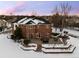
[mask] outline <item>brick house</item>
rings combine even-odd
[[[36,17],[26,17],[14,23],[14,30],[16,25],[20,27],[22,31],[22,34],[24,38],[35,39],[45,39],[43,38],[48,39],[51,37],[51,33],[52,31],[50,23],[46,20],[42,18]]]

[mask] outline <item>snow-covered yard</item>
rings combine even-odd
[[[64,29],[64,30],[69,32],[69,34],[72,34],[79,37],[79,31],[68,29]]]
[[[65,58],[70,57],[79,57],[79,39],[77,38],[69,37],[71,38],[70,41],[70,42],[76,46],[76,48],[74,52],[72,53],[66,53],[68,54],[65,53],[61,54],[63,53],[57,54],[46,54],[42,52],[26,51],[25,51],[20,48],[18,43],[16,43],[12,40],[7,38],[7,36],[10,34],[7,33],[5,34],[0,34],[0,57],[5,57],[3,58],[8,57],[12,57],[16,58],[14,57],[19,58],[17,57],[22,58],[20,57],[24,58],[27,57],[31,58],[35,57],[35,58],[39,57],[37,58],[50,58],[57,57],[55,58],[63,57],[67,57]],[[73,32],[75,33],[74,30]],[[79,32],[78,31],[78,33],[79,33]]]

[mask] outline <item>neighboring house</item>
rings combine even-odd
[[[0,19],[0,31],[4,31],[7,26],[7,21],[3,20],[5,19]]]
[[[4,19],[0,19],[0,27],[4,27],[8,28],[11,27],[11,24],[5,20]]]
[[[0,22],[0,27],[4,26],[5,27],[7,22],[5,20],[1,19]]]
[[[20,27],[22,31],[22,34],[24,38],[35,39],[49,39],[51,35],[52,30],[51,27],[50,23],[46,20],[42,18],[34,17],[26,17],[18,21],[15,21],[14,24],[14,31],[16,29],[16,25]]]

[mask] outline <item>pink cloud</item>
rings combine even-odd
[[[5,7],[4,9],[0,9],[0,14],[7,14],[14,13],[18,10],[20,10],[18,9],[24,6],[25,2],[20,2],[22,1],[18,2],[17,2],[16,6],[12,7]]]

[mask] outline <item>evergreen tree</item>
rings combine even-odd
[[[20,28],[18,27],[17,26],[15,32],[14,30],[14,35],[16,39],[21,39],[22,37],[22,32]]]

